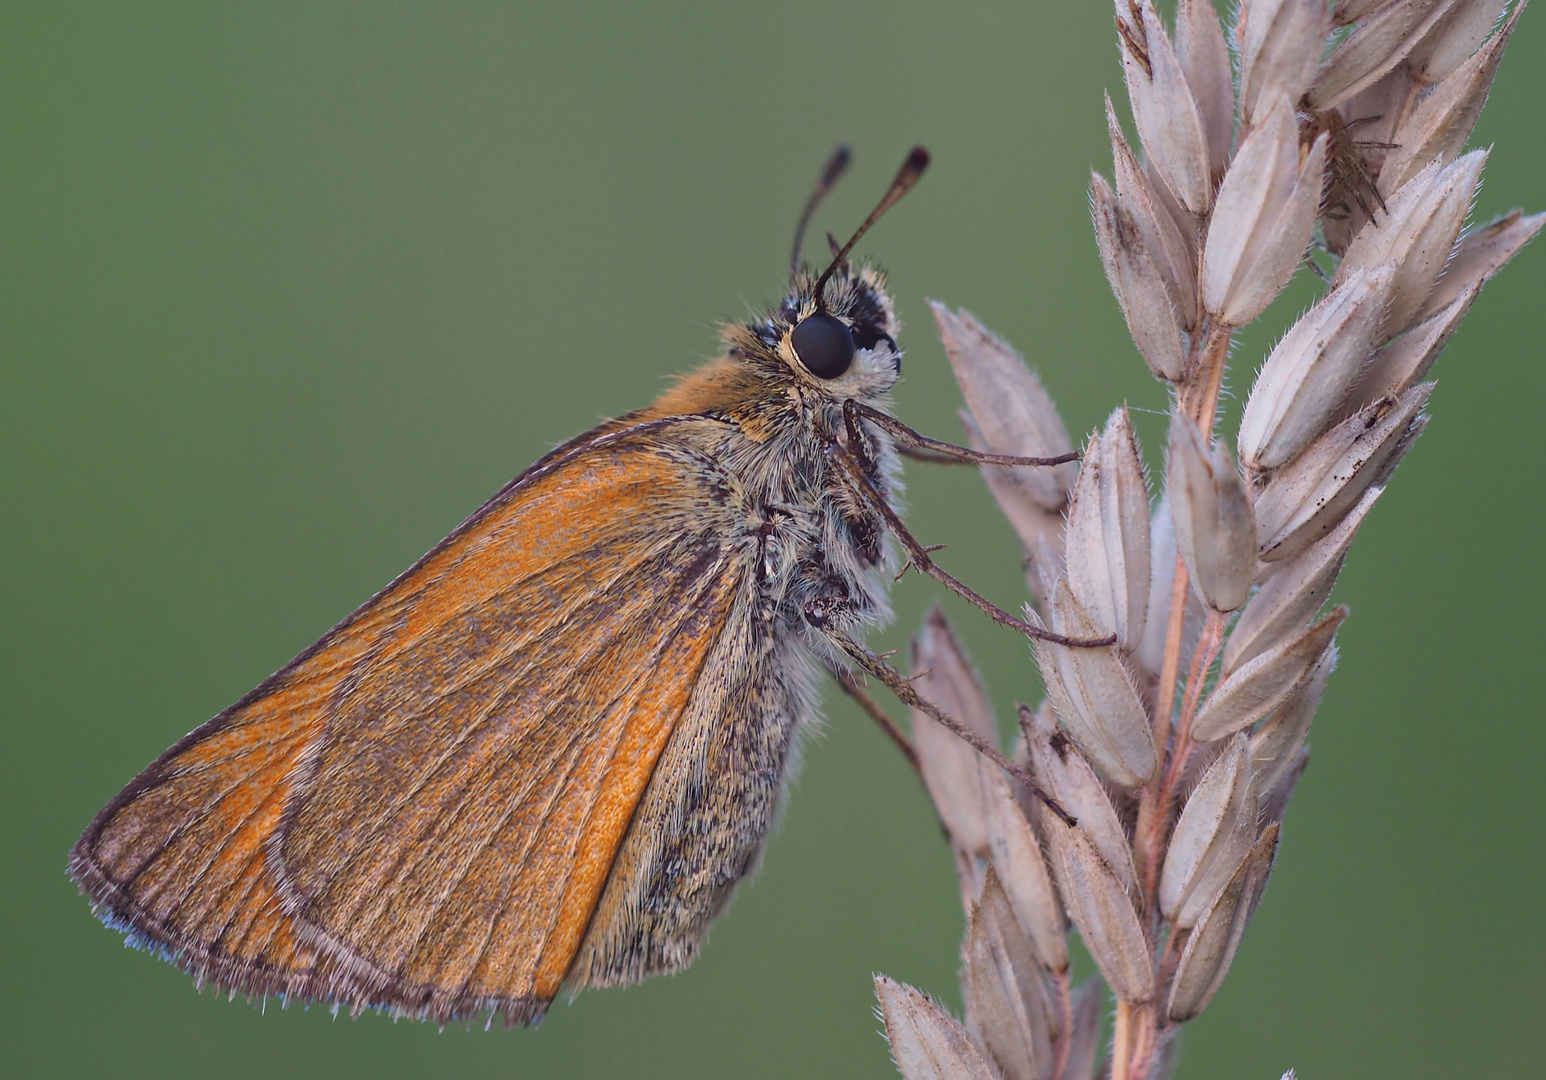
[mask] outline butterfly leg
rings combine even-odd
[[[1080,456],[1077,451],[1051,457],[1022,457],[981,452],[924,436],[890,415],[854,399],[844,401],[844,417],[850,432],[856,430],[859,417],[870,421],[896,439],[898,451],[906,456],[917,460],[940,464],[986,464],[1010,467],[1032,467],[1053,466],[1079,460]]]
[[[931,549],[920,543],[908,530],[887,500],[878,492],[854,454],[834,440],[827,445],[826,454],[837,466],[837,471],[855,496],[882,518],[901,544],[911,564],[920,572],[936,580],[983,612],[996,622],[1034,638],[1069,647],[1101,647],[1113,644],[1116,640],[1114,635],[1096,639],[1071,638],[1018,618],[998,607],[935,564],[930,556]],[[858,444],[857,436],[850,432],[850,443]]]
[[[1039,785],[1029,771],[1011,761],[996,747],[920,695],[906,677],[878,656],[834,626],[828,625],[820,630],[836,648],[851,659],[862,670],[884,684],[904,703],[923,712],[969,745],[980,754],[1029,786],[1031,792],[1068,825],[1076,827],[1077,821]]]
[[[862,710],[879,726],[887,737],[892,741],[915,770],[920,768],[916,751],[908,737],[885,712],[878,703],[859,682],[852,673],[835,664],[829,666],[829,671],[842,690],[857,703]]]

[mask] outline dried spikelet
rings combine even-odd
[[[1463,152],[1524,4],[1503,20],[1504,0],[1242,0],[1229,31],[1239,59],[1238,100],[1218,19],[1203,0],[1181,0],[1172,37],[1148,0],[1117,0],[1117,39],[1140,146],[1130,146],[1106,101],[1115,183],[1093,176],[1091,202],[1101,260],[1141,358],[1174,395],[1163,489],[1153,507],[1125,409],[1089,440],[1078,472],[983,471],[1035,564],[1028,578],[1046,625],[1075,637],[1115,636],[1116,644],[1084,649],[1034,642],[1049,700],[1037,711],[1021,707],[1022,761],[1078,824],[1016,798],[1010,778],[952,752],[921,713],[915,721],[931,793],[976,886],[964,959],[969,1021],[965,1028],[909,987],[877,979],[894,1056],[907,1077],[1019,1076],[1087,1080],[1095,1073],[1101,980],[1072,992],[1064,934],[1077,929],[1117,1004],[1108,1072],[1116,1080],[1164,1078],[1174,1063],[1179,1026],[1202,1012],[1221,986],[1267,885],[1289,799],[1309,757],[1305,741],[1334,666],[1346,607],[1324,609],[1357,533],[1426,420],[1430,368],[1485,284],[1546,225],[1546,214],[1512,213],[1462,233],[1488,152]],[[1071,443],[1047,393],[1010,348],[970,318],[935,304],[935,315],[969,408],[973,445],[1028,454],[1054,453]],[[1258,317],[1302,260],[1314,230],[1338,264],[1331,287],[1280,335],[1246,399],[1236,464],[1212,428],[1234,328]],[[920,644],[934,666],[929,687],[987,735],[992,722],[964,655],[932,617]]]

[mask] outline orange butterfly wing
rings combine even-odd
[[[672,430],[672,420],[585,435],[523,474],[424,559],[253,693],[188,736],[131,783],[99,816],[72,852],[71,871],[109,923],[164,951],[198,978],[236,989],[447,1019],[493,1009],[518,1022],[540,1018],[575,956],[636,806],[746,576],[729,485]]]

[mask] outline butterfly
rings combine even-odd
[[[823,668],[852,686],[855,665],[970,739],[858,639],[886,619],[899,542],[913,564],[971,598],[903,528],[896,504],[900,452],[942,461],[1055,464],[970,451],[918,435],[885,412],[901,367],[897,317],[881,271],[847,259],[856,241],[923,173],[929,154],[912,152],[880,204],[819,275],[800,262],[800,239],[818,202],[849,161],[846,149],[834,154],[799,220],[787,296],[761,318],[723,330],[725,354],[680,380],[649,407],[608,421],[552,451],[508,484],[423,558],[246,696],[178,742],[108,802],[72,850],[68,870],[106,923],[186,969],[201,986],[440,1021],[499,1016],[509,1023],[537,1023],[559,991],[627,984],[690,964],[714,918],[759,859],[800,734],[813,722]]]

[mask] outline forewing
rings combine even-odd
[[[76,846],[71,869],[109,917],[220,985],[448,1019],[491,1008],[521,1021],[539,1016],[569,966],[641,793],[730,611],[743,569],[726,484],[663,423],[598,436],[525,474],[425,559],[262,687],[178,744],[115,799]]]

